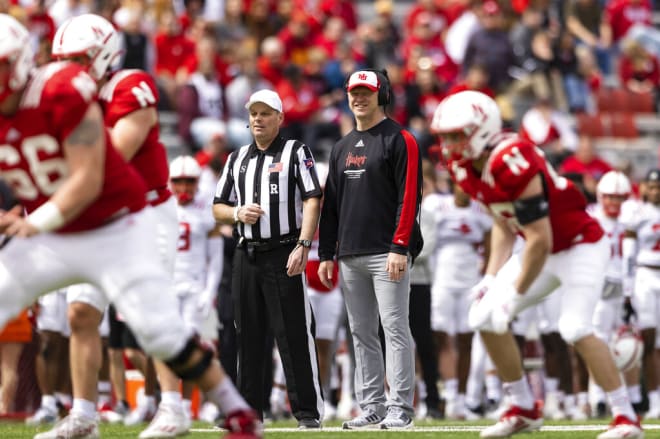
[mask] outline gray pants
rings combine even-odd
[[[355,393],[361,408],[374,410],[381,416],[385,415],[387,407],[398,406],[411,416],[414,414],[413,402],[415,387],[415,368],[413,342],[409,325],[409,303],[410,285],[409,268],[400,282],[390,281],[386,268],[387,254],[346,257],[339,259],[340,277],[344,291],[347,313],[354,344],[356,365],[355,372]],[[378,332],[379,317],[384,330],[386,349],[386,372]],[[386,401],[385,388],[385,371],[389,388],[389,400]]]

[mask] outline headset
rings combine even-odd
[[[392,99],[392,92],[387,70],[383,69],[373,69],[365,68],[363,69],[359,69],[349,75],[345,80],[343,86],[344,90],[347,90],[349,80],[353,73],[360,71],[366,71],[375,73],[378,79],[379,84],[378,95],[378,106],[386,106],[390,104]]]

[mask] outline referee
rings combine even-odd
[[[252,94],[246,106],[249,112],[249,126],[255,142],[237,149],[230,155],[217,185],[213,210],[216,221],[235,225],[239,240],[233,263],[232,291],[234,298],[238,348],[238,387],[248,402],[258,413],[264,414],[264,363],[272,359],[264,347],[269,329],[274,334],[283,364],[291,408],[300,428],[319,428],[323,410],[314,333],[314,319],[302,276],[319,219],[321,191],[312,155],[308,147],[297,140],[282,138],[279,131],[284,118],[281,99],[275,92],[264,89]]]

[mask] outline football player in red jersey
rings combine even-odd
[[[471,196],[487,206],[495,220],[491,235],[491,252],[485,277],[475,289],[475,299],[470,309],[469,324],[479,331],[503,381],[504,389],[511,399],[511,405],[496,424],[481,431],[481,437],[505,437],[519,432],[535,430],[542,426],[542,418],[523,373],[520,353],[509,329],[510,322],[522,310],[543,300],[549,293],[562,294],[558,327],[561,335],[584,359],[595,380],[607,393],[614,419],[608,430],[599,435],[598,439],[643,438],[643,432],[606,344],[593,334],[592,314],[601,292],[609,254],[607,240],[598,222],[587,213],[585,198],[571,182],[557,175],[538,147],[514,134],[503,133],[500,112],[494,100],[486,95],[475,91],[465,91],[445,98],[437,108],[432,123],[432,129],[440,135],[451,176]],[[518,269],[506,269],[517,235],[524,236],[524,247],[510,259],[519,258]]]
[[[114,146],[126,160],[130,162],[147,184],[147,202],[156,210],[158,222],[157,228],[161,259],[169,273],[173,273],[178,227],[175,201],[168,188],[168,166],[165,148],[159,141],[158,116],[157,112],[158,92],[153,78],[146,72],[136,69],[128,69],[112,72],[120,57],[121,51],[119,36],[111,23],[101,16],[93,14],[83,14],[69,19],[58,28],[52,46],[52,54],[55,59],[66,59],[74,61],[86,67],[88,72],[97,82],[100,88],[99,99]],[[155,417],[149,432],[166,431],[173,435],[186,433],[189,427],[182,404],[178,379],[163,362],[155,360],[154,364],[160,380],[161,390],[162,412]],[[69,295],[70,315],[78,324],[71,323],[72,327],[82,328],[71,335],[83,344],[95,343],[98,338],[98,330],[93,329],[93,322],[98,321],[108,304],[101,292],[94,288],[86,288]],[[96,367],[86,367],[79,371],[86,376],[72,377],[73,381],[91,382],[96,375]],[[79,350],[71,350],[76,362],[86,363],[90,366],[98,362],[97,358],[84,358]],[[143,437],[151,437],[147,431]]]
[[[0,253],[0,326],[43,293],[74,283],[86,282],[99,286],[131,325],[145,350],[163,360],[182,377],[196,382],[229,416],[230,437],[261,437],[260,423],[230,382],[211,353],[200,345],[179,314],[166,270],[158,261],[154,212],[146,207],[144,182],[116,151],[104,126],[102,112],[96,98],[96,83],[80,65],[64,62],[50,63],[36,70],[29,79],[33,59],[27,30],[12,17],[0,13],[0,151],[0,175],[11,184],[27,216],[19,208],[0,214],[0,232],[8,237]],[[58,423],[54,430],[38,434],[37,439],[61,437],[78,438],[98,438],[97,420],[85,415],[94,412],[95,403],[76,396],[81,388],[74,387],[74,405],[69,416]],[[85,347],[99,349],[99,344]]]

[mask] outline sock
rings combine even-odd
[[[57,407],[56,398],[52,395],[42,395],[41,402],[41,407],[47,409],[47,410],[52,412],[57,413]]]
[[[612,412],[613,417],[617,416],[622,415],[626,417],[631,420],[636,420],[637,418],[635,414],[629,399],[628,395],[627,390],[624,386],[620,386],[619,388],[611,392],[607,392],[607,398],[609,402]]]
[[[456,398],[458,391],[458,379],[449,379],[444,381],[444,385],[443,394],[445,401],[452,401]]]
[[[238,410],[249,410],[250,408],[229,379],[226,376],[218,385],[207,393],[208,399],[216,404],[221,411],[227,415]]]
[[[498,376],[493,374],[487,374],[485,380],[487,400],[500,401],[502,397],[501,390],[501,382]]]
[[[653,390],[648,392],[649,407],[655,407],[660,406],[660,391],[656,390]]]
[[[544,382],[544,385],[546,394],[548,393],[552,393],[556,392],[558,388],[559,380],[556,378],[546,378]]]
[[[178,392],[166,391],[161,393],[161,403],[164,403],[173,406],[177,406],[177,407],[181,406],[181,400],[182,402],[181,394]]]
[[[503,389],[505,394],[510,397],[511,404],[526,410],[534,409],[534,399],[527,381],[524,376],[520,380],[512,382],[507,382],[503,383]]]
[[[184,411],[189,418],[192,418],[192,401],[189,399],[183,399],[181,403]]]
[[[576,407],[576,396],[573,394],[566,394],[563,400],[564,409],[566,413],[571,413]]]
[[[96,419],[97,412],[96,408],[96,404],[90,401],[84,399],[78,398],[74,398],[71,413],[76,414],[88,419]]]
[[[71,408],[73,403],[72,395],[63,393],[57,392],[56,391],[54,396],[55,396],[56,400],[60,402],[64,407]]]
[[[588,399],[588,393],[586,392],[579,392],[577,395],[577,404],[580,408],[585,406],[588,405],[589,400]]]
[[[642,401],[641,386],[638,384],[635,385],[627,386],[627,390],[631,403],[636,404],[636,403],[640,403]]]

